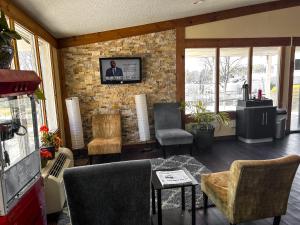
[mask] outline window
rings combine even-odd
[[[15,69],[15,60],[14,62],[15,58],[14,58],[11,63],[11,65],[10,69],[13,69],[11,70]],[[10,29],[11,29],[11,25],[9,19],[9,17],[5,16],[7,23]]]
[[[235,111],[236,109],[238,99],[242,99],[242,95],[241,88],[244,82],[247,82],[248,66],[248,56],[249,48],[221,48],[220,51],[220,60],[219,91],[219,111]]]
[[[37,72],[37,68],[34,39],[34,35],[16,23],[15,26],[15,30],[20,34],[22,38],[21,40],[17,40],[17,46],[18,54],[20,69],[23,70],[33,70]]]
[[[253,50],[253,58],[252,81],[252,95],[257,96],[258,90],[261,89],[265,97],[273,100],[273,104],[276,105],[278,104],[279,77],[280,47],[254,47]]]
[[[21,35],[22,39],[18,40],[17,41],[17,47],[18,55],[20,70],[32,70],[38,73],[37,69],[37,65],[36,56],[35,46],[34,35],[25,29],[20,25],[16,23],[15,24],[15,30]],[[43,115],[43,110],[42,105],[40,100],[36,105],[37,111],[37,119],[39,128],[42,124],[44,124]]]
[[[281,53],[281,47],[248,47],[237,47],[233,48],[227,47],[222,48],[185,48],[185,100],[187,103],[192,102],[202,101],[209,111],[236,111],[238,99],[243,99],[242,92],[242,86],[246,81],[252,87],[251,94],[257,96],[258,89],[262,90],[264,97],[269,98],[273,100],[274,105],[278,105],[279,85],[279,77]],[[190,109],[186,107],[186,114],[191,113]],[[219,59],[215,59],[219,50]],[[252,49],[251,59],[249,59],[250,55]],[[252,74],[249,73],[252,67]],[[215,65],[217,61],[220,65]],[[248,64],[252,61],[252,65]],[[217,79],[219,82],[215,83]],[[216,71],[218,68],[218,74]]]
[[[291,125],[290,130],[293,131],[299,131],[300,129],[300,47],[296,47],[295,52],[295,63],[293,79],[292,94],[292,98],[291,117]]]
[[[215,67],[216,49],[212,48],[203,48],[199,49],[186,49],[185,68],[185,102],[196,102],[200,100],[204,103],[209,111],[215,111]],[[189,114],[189,111],[185,112]]]
[[[46,100],[44,101],[38,101],[36,105],[37,117],[38,126],[47,123],[49,130],[54,131],[58,131],[58,123],[56,102],[55,87],[55,83],[54,76],[52,68],[52,62],[51,47],[49,43],[36,35],[32,32],[21,25],[6,17],[8,22],[9,26],[14,25],[10,28],[13,28],[19,33],[22,38],[21,40],[17,40],[16,43],[15,55],[14,60],[11,66],[12,69],[25,70],[32,70],[36,72],[39,76],[43,78],[40,87],[44,93]],[[20,104],[21,104],[24,99],[19,99]],[[33,134],[29,137],[33,138]]]
[[[40,57],[41,69],[43,81],[43,86],[45,98],[46,98],[45,103],[47,118],[47,123],[50,131],[55,131],[58,129],[57,116],[56,107],[54,87],[51,60],[50,47],[49,43],[39,38],[38,40]]]

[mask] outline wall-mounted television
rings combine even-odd
[[[100,66],[100,71],[101,83],[104,84],[118,84],[133,83],[137,83],[141,82],[142,78],[142,72],[141,57],[115,57],[113,58],[99,58]]]

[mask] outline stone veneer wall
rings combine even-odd
[[[149,116],[150,129],[152,138],[154,134],[153,119],[153,103],[160,102],[170,102],[176,100],[176,39],[175,30],[161,32],[110,41],[97,43],[75,47],[71,47],[63,49],[63,57],[67,97],[75,96],[79,97],[84,132],[84,136],[86,144],[92,139],[91,119],[93,114],[98,113],[106,113],[113,112],[115,107],[119,108],[122,116],[122,132],[124,144],[139,143],[139,138],[135,105],[134,95],[145,93],[147,97]],[[143,78],[142,83],[117,85],[102,85],[100,81],[99,62],[99,57],[116,57],[118,56],[137,56],[142,57],[142,74]]]

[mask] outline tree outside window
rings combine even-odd
[[[215,57],[216,51],[212,47],[208,49],[186,49],[186,54],[185,69],[186,67],[185,76],[185,101],[194,103],[200,100],[204,103],[208,110],[213,112],[215,109]],[[187,107],[186,112],[187,114],[190,113]]]
[[[219,88],[220,95],[219,106],[219,111],[235,111],[236,109],[238,99],[242,99],[242,90],[241,90],[243,83],[247,81],[248,67],[248,56],[249,48],[221,48],[220,51],[220,74],[219,81],[220,79]]]

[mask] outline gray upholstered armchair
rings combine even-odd
[[[166,158],[165,146],[178,145],[190,145],[190,152],[192,155],[193,141],[193,135],[186,131],[182,129],[182,125],[180,107],[178,103],[155,103],[154,106],[154,117],[155,131],[155,135],[157,142],[161,145],[163,152],[164,158]]]
[[[64,175],[64,180],[71,220],[71,225],[131,225],[135,224],[144,225],[151,225],[150,210],[150,191],[151,169],[151,165],[149,160],[138,160],[136,161],[121,162],[89,166],[77,167],[65,170]]]

